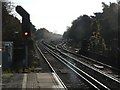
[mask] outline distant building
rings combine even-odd
[[[2,42],[2,68],[5,69],[10,67],[12,63],[13,59],[13,42]]]

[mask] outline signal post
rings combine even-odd
[[[24,40],[25,46],[25,65],[27,69],[28,66],[28,45],[29,39],[31,35],[30,30],[30,24],[31,26],[30,21],[30,16],[27,11],[20,6],[17,6],[16,9],[17,13],[19,13],[22,17],[22,27],[23,35],[25,42]]]

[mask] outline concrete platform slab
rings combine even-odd
[[[52,88],[56,90],[59,89],[64,89],[64,88],[60,81],[58,80],[56,75],[54,74],[56,73],[37,73],[37,79],[39,83],[39,87],[42,88]]]
[[[16,88],[14,89],[23,88],[20,90],[30,90],[28,89],[32,90],[30,89],[35,90],[43,90],[41,89],[46,90],[44,89],[53,90],[66,90],[66,88],[64,88],[63,83],[60,82],[62,81],[60,81],[55,73],[26,73],[22,74],[16,74],[11,78],[9,83],[7,83],[5,88]]]

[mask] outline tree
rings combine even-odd
[[[103,6],[103,12],[94,13],[95,16],[88,17],[90,16],[84,15],[79,17],[75,20],[72,22],[72,26],[64,33],[64,36],[68,38],[68,39],[72,39],[74,42],[81,43],[85,40],[89,40],[89,38],[93,38],[93,36],[95,40],[96,37],[96,40],[100,41],[105,45],[102,45],[110,49],[111,47],[111,50],[116,51],[119,47],[120,49],[120,43],[118,46],[118,42],[120,42],[120,23],[117,21],[120,21],[120,5],[115,3],[110,3],[110,5],[108,5],[103,2],[102,4]],[[89,42],[93,43],[96,41],[92,40]],[[100,35],[101,39],[97,38],[98,35]],[[93,32],[97,34],[94,36],[93,33]],[[80,47],[82,47],[82,46],[80,43]],[[99,45],[97,44],[99,47],[100,43],[99,42]],[[102,46],[100,46],[101,48],[102,50]],[[93,47],[94,49],[96,48],[94,47]],[[114,41],[114,45],[113,43]]]
[[[64,32],[63,37],[63,38],[68,39],[69,39],[69,35],[70,27],[67,27],[67,31]]]
[[[22,40],[22,35],[21,24],[19,20],[15,17],[14,16],[9,14],[10,12],[10,10],[13,10],[11,9],[10,8],[8,13],[8,10],[7,12],[8,6],[9,3],[3,2],[2,5],[2,35],[3,41],[15,41],[17,39],[18,40]],[[16,33],[17,32],[19,33]]]
[[[110,40],[113,38],[117,38],[116,32],[117,34],[118,30],[118,5],[114,3],[113,3],[111,4],[110,5],[110,6],[106,8],[103,9],[103,19],[104,17],[103,23],[104,21],[103,26],[103,30],[104,28],[103,32],[101,32],[106,40],[107,40],[108,37],[109,39]],[[106,34],[110,34],[110,38],[109,36],[105,35],[104,31],[106,30],[108,32]],[[108,29],[104,27],[107,26],[108,26]],[[104,36],[108,36],[106,37]]]
[[[77,18],[77,19],[72,22],[72,26],[69,28],[67,30],[64,34],[64,36],[68,37],[70,39],[75,40],[73,41],[77,43],[77,44],[82,42],[82,40],[86,39],[87,40],[91,35],[91,31],[90,26],[91,28],[91,22],[92,22],[90,17],[88,15],[84,15]]]

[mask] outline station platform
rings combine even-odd
[[[54,90],[66,90],[66,88],[63,82],[60,80],[59,79],[55,73],[26,73],[28,74],[24,74],[22,86],[22,88],[26,89],[25,88],[27,89],[32,88],[30,89],[34,88],[42,90],[42,89],[45,90],[43,89]]]

